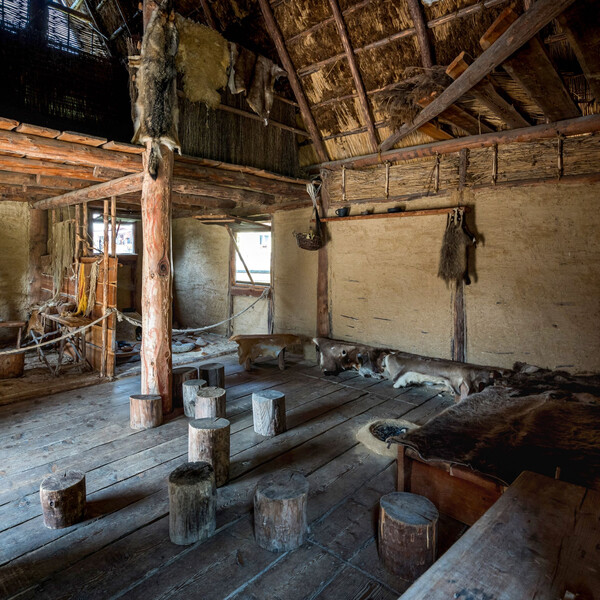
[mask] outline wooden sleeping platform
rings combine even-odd
[[[358,598],[396,599],[410,584],[386,573],[377,559],[375,517],[380,496],[395,490],[396,460],[372,453],[355,440],[356,430],[373,419],[400,417],[422,425],[454,401],[434,388],[394,389],[391,384],[346,373],[336,377],[323,377],[319,369],[294,357],[288,357],[289,368],[281,372],[272,361],[260,362],[248,373],[233,356],[218,359],[226,365],[227,417],[232,423],[230,483],[218,489],[217,533],[204,544],[177,546],[169,541],[167,476],[186,460],[188,420],[180,416],[155,429],[136,431],[129,428],[129,394],[139,393],[139,377],[131,378],[0,407],[0,589],[0,598],[81,598],[85,600],[127,598],[200,598],[204,599],[295,598],[341,599]],[[255,545],[251,516],[252,497],[257,480],[284,467],[293,467],[307,477],[310,487],[308,504],[309,540],[299,548],[285,554],[274,554]],[[38,490],[44,474],[76,468],[86,472],[88,511],[85,521],[67,529],[51,530],[43,526]],[[251,393],[272,387],[286,394],[288,432],[274,438],[264,438],[254,433],[252,425]]]

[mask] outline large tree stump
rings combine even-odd
[[[222,388],[210,386],[198,390],[195,402],[195,411],[194,415],[196,419],[215,417],[226,417],[226,390]]]
[[[219,363],[205,363],[198,366],[200,379],[204,379],[207,381],[207,385],[211,387],[216,387],[225,388],[225,368],[223,364]]]
[[[220,487],[227,482],[229,475],[230,453],[230,422],[226,419],[213,417],[193,420],[189,424],[188,451],[188,458],[189,462],[202,461],[209,463],[214,468],[216,486]]]
[[[160,395],[156,394],[141,394],[130,396],[130,427],[135,430],[142,429],[146,429],[156,427],[162,425],[162,399]]]
[[[379,554],[384,565],[390,572],[406,580],[413,581],[426,571],[435,562],[437,550],[439,513],[433,503],[423,496],[404,492],[394,492],[383,496],[380,500],[379,533]]]
[[[303,544],[308,530],[306,508],[309,487],[308,480],[300,473],[288,470],[268,475],[259,481],[256,490],[254,500],[254,512],[255,538],[258,545],[270,551],[278,552],[292,550]]]
[[[183,405],[183,383],[186,381],[198,378],[198,371],[197,367],[191,366],[183,366],[179,367],[173,368],[172,373],[172,388],[173,408],[181,408]]]
[[[265,436],[273,436],[278,435],[286,431],[286,420],[285,395],[279,391],[273,390],[264,390],[262,391],[253,393],[252,398],[254,431],[259,434]]]
[[[206,386],[207,382],[202,379],[192,379],[183,382],[182,389],[184,413],[186,417],[194,418],[195,414],[195,410],[196,398],[198,390]]]
[[[212,466],[205,462],[188,462],[175,469],[169,476],[169,528],[170,538],[173,543],[180,545],[188,545],[209,538],[214,532],[216,528],[216,492],[214,472]]]
[[[63,473],[52,474],[44,478],[40,486],[40,499],[43,512],[44,524],[47,528],[56,529],[70,527],[83,519],[85,513],[86,495],[85,474],[79,471],[69,470]]]

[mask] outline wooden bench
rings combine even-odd
[[[565,599],[571,598],[599,599],[600,584],[600,492],[530,472],[525,471],[508,488],[506,492],[456,543],[401,596],[401,600],[446,600],[450,598],[515,598]]]
[[[0,379],[19,377],[23,375],[24,369],[24,353],[17,353],[0,356]],[[7,321],[5,322],[0,322],[0,329],[14,328],[18,329],[16,345],[17,349],[21,347],[21,341],[23,329],[26,327],[26,323],[21,321]]]
[[[281,370],[285,370],[285,351],[288,347],[301,345],[306,341],[304,337],[291,334],[253,334],[249,335],[235,335],[230,338],[230,341],[235,341],[238,345],[238,350],[239,364],[242,364],[248,372],[251,368],[251,363],[261,356],[277,358]]]

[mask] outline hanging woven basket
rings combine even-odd
[[[315,217],[315,229],[311,229],[307,232],[293,232],[293,234],[296,239],[297,245],[302,249],[310,251],[314,251],[324,247],[325,241],[321,229],[321,224],[318,212],[317,199],[320,192],[321,184],[311,183],[307,185],[307,190],[313,202],[313,210]]]

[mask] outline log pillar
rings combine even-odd
[[[206,539],[213,535],[216,528],[216,492],[214,472],[211,466],[205,462],[188,462],[175,469],[170,475],[168,484],[169,494],[169,532],[171,541],[175,544],[182,545],[189,545]]]
[[[386,569],[395,575],[412,582],[428,569],[436,559],[437,550],[439,513],[433,503],[423,496],[404,492],[394,492],[382,496],[380,500],[379,531],[379,555]]]
[[[195,418],[195,408],[198,391],[202,388],[206,387],[207,383],[204,379],[190,379],[183,382],[182,389],[184,413],[186,417]]]
[[[198,371],[197,367],[182,366],[180,367],[176,367],[172,369],[172,406],[174,409],[183,407],[183,383],[190,380],[197,380],[198,376]]]
[[[196,419],[216,417],[226,417],[226,390],[219,387],[205,387],[198,390],[195,402],[195,410],[194,415]]]
[[[188,449],[188,461],[192,462],[201,461],[209,463],[214,469],[216,486],[220,487],[228,481],[230,460],[230,423],[227,419],[219,418],[204,418],[192,420],[189,424]]]
[[[303,544],[308,530],[306,509],[309,487],[308,480],[300,473],[288,470],[268,475],[259,481],[256,490],[254,500],[254,512],[255,538],[258,545],[272,552],[279,552],[292,550]]]
[[[285,395],[281,392],[274,390],[265,390],[253,393],[252,398],[253,417],[254,431],[260,435],[272,437],[283,433],[287,430],[286,425],[286,418]]]
[[[172,356],[171,339],[172,317],[172,270],[171,247],[171,217],[172,209],[171,196],[173,165],[173,152],[161,144],[162,160],[155,181],[148,173],[147,165],[150,152],[149,141],[143,156],[143,179],[141,201],[143,240],[142,285],[142,340],[140,356],[141,360],[141,394],[161,394],[163,414],[169,414],[172,410]],[[145,28],[158,4],[152,0],[143,0],[143,19]]]
[[[40,499],[43,512],[44,524],[47,528],[56,529],[70,527],[83,519],[85,513],[86,495],[85,474],[79,471],[70,470],[65,472],[46,476],[40,486]]]
[[[132,395],[130,398],[130,427],[135,430],[153,428],[162,425],[162,399],[160,395]]]

